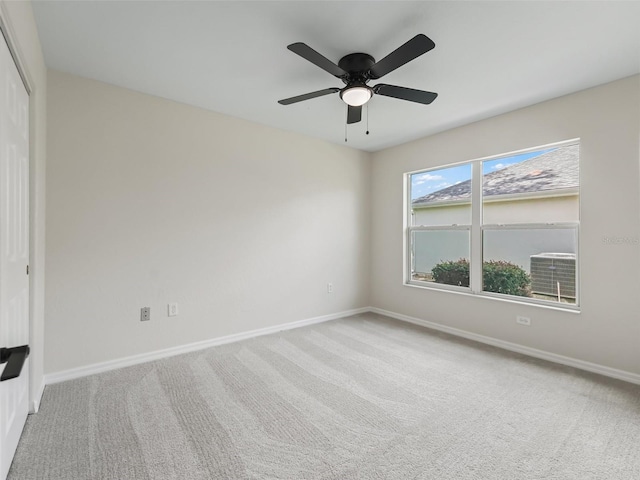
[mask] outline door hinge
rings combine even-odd
[[[26,268],[26,274],[29,275],[29,265],[27,265]]]

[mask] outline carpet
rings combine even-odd
[[[93,479],[106,480],[307,479],[312,480],[391,479],[454,480],[479,479],[640,480],[640,386],[572,369],[368,313],[226,345],[48,386],[38,414],[30,416],[9,474],[9,480],[70,480]]]

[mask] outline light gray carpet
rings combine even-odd
[[[46,388],[39,415],[30,416],[9,476],[10,480],[45,479],[77,480],[88,479],[130,480],[137,479],[231,480],[236,479],[399,479],[459,480],[470,479],[587,479],[640,480],[640,387],[518,355],[370,314],[356,316],[58,384]]]

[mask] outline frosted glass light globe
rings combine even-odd
[[[341,97],[344,102],[349,105],[354,107],[361,106],[368,102],[372,96],[372,92],[368,87],[360,86],[355,86],[344,89],[341,93]]]

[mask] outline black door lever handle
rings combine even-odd
[[[0,381],[10,380],[19,376],[23,367],[24,363],[30,352],[29,346],[27,345],[10,348],[0,348],[0,364],[7,363],[1,376]]]

